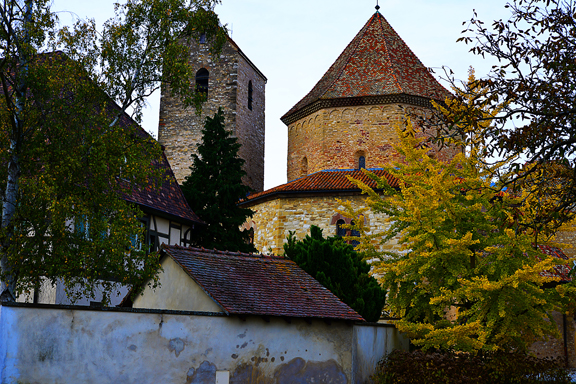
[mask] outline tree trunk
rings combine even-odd
[[[24,33],[22,39],[18,36],[12,36],[18,55],[17,67],[13,70],[18,77],[18,85],[14,93],[13,130],[10,140],[10,159],[8,165],[7,183],[3,198],[1,226],[5,236],[0,246],[1,250],[0,268],[4,277],[0,285],[0,301],[14,301],[17,278],[17,274],[8,257],[8,249],[14,232],[12,220],[18,203],[19,180],[21,173],[20,158],[24,132],[24,112],[27,93],[27,75],[29,62],[30,42],[28,26],[31,21],[33,0],[26,0],[23,27]]]

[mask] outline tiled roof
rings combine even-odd
[[[398,95],[402,94],[436,100],[442,100],[451,95],[432,75],[380,13],[376,12],[309,93],[288,112],[281,118],[284,122],[290,115],[319,100],[343,98],[354,98],[376,96]]]
[[[539,273],[543,276],[548,277],[560,278],[560,283],[566,283],[572,281],[571,277],[569,277],[571,270],[571,266],[568,264],[564,265],[556,265],[552,270],[546,271]],[[543,245],[538,245],[539,249],[545,254],[551,256],[561,259],[567,260],[569,259],[560,248]]]
[[[328,192],[351,191],[361,191],[358,187],[350,182],[347,178],[347,175],[363,182],[373,189],[377,188],[376,182],[364,174],[363,170],[355,169],[345,169],[341,170],[323,170],[291,181],[285,184],[257,193],[249,195],[242,203],[248,203],[272,195],[284,193]],[[398,180],[383,169],[379,168],[367,169],[378,176],[386,178],[391,187],[398,187]]]
[[[164,153],[162,153],[162,158],[158,161],[154,163],[154,166],[162,171],[162,185],[158,188],[150,185],[140,186],[134,186],[129,194],[126,194],[124,198],[128,201],[138,204],[144,209],[156,211],[166,215],[191,222],[200,223],[204,223],[190,208],[176,179]],[[144,140],[154,140],[148,133],[137,124],[137,123],[125,113],[120,116],[119,125],[125,127],[133,127],[135,135]],[[112,110],[119,110],[120,109],[111,99],[108,108]]]
[[[248,254],[164,245],[161,252],[170,256],[201,286],[203,290],[229,314],[332,319],[359,321],[365,321],[362,317],[304,271],[294,262],[283,257]]]

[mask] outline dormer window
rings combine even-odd
[[[209,73],[207,69],[203,68],[202,68],[197,71],[195,78],[196,82],[196,92],[204,94],[207,99],[208,96],[208,89]]]
[[[248,109],[251,110],[252,110],[253,96],[253,90],[252,81],[250,80],[248,84]]]

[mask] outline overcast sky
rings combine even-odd
[[[224,0],[216,9],[222,23],[227,25],[233,39],[268,79],[266,90],[266,127],[265,190],[286,182],[287,130],[279,118],[308,93],[375,11],[376,0]],[[474,66],[479,77],[487,73],[493,63],[468,53],[469,46],[456,42],[464,28],[462,22],[470,19],[475,9],[481,19],[489,25],[494,19],[508,19],[509,11],[504,8],[507,0],[380,0],[380,11],[396,31],[425,65],[434,69],[440,75],[442,66],[451,67],[457,79],[466,79],[468,66]],[[113,15],[113,0],[53,0],[53,11],[70,11],[82,18],[95,18],[98,26]],[[145,110],[143,127],[156,136],[158,120],[158,96],[149,99],[150,106]],[[66,24],[71,20],[66,13],[61,13],[61,21]]]

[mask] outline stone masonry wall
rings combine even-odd
[[[404,105],[388,104],[372,106],[346,107],[324,109],[290,124],[288,128],[288,143],[287,178],[290,180],[325,169],[351,169],[358,168],[358,160],[360,156],[365,156],[365,168],[374,168],[390,162],[399,160],[399,156],[392,147],[397,138],[396,125],[403,122],[407,112],[424,114],[427,109]],[[451,158],[457,152],[456,148],[450,148],[434,154],[440,159],[445,160]]]
[[[324,236],[336,236],[336,220],[337,210],[344,207],[332,196],[313,196],[311,197],[290,197],[278,198],[249,207],[255,212],[251,220],[251,225],[254,229],[254,245],[262,253],[279,255],[283,253],[283,246],[290,231],[294,231],[297,238],[301,239],[310,233],[310,226],[315,225],[323,229]],[[367,223],[372,231],[382,232],[388,227],[385,216],[368,211],[366,215]],[[349,200],[357,208],[364,206],[365,196],[355,195],[340,197],[344,201]],[[395,239],[387,244],[381,246],[382,250],[398,249],[398,243]]]
[[[566,338],[567,342],[566,349],[564,349],[563,334],[563,315],[555,311],[552,316],[557,326],[560,337],[558,339],[554,338],[549,338],[544,341],[533,343],[530,349],[537,357],[553,357],[562,359],[564,362],[567,353],[567,363],[570,368],[576,368],[576,321],[572,315],[566,317]]]
[[[257,192],[262,191],[264,186],[264,156],[265,134],[265,89],[266,81],[247,61],[241,54],[238,59],[236,121],[236,135],[242,145],[239,151],[239,156],[246,161],[244,168],[248,174],[245,178],[245,183],[250,186]],[[249,81],[252,81],[253,93],[252,111],[248,107],[248,89]]]
[[[197,145],[201,142],[203,125],[207,116],[212,117],[221,106],[224,112],[226,128],[239,138],[239,142],[249,149],[242,149],[240,155],[246,162],[245,169],[249,175],[244,181],[256,191],[261,191],[263,187],[264,139],[264,81],[247,63],[241,56],[236,46],[228,40],[218,58],[214,58],[209,51],[209,45],[192,42],[190,64],[195,72],[202,68],[209,70],[208,99],[203,105],[201,114],[197,115],[194,107],[185,108],[179,98],[171,96],[169,86],[162,86],[158,135],[159,143],[165,146],[165,153],[179,183],[183,182],[190,172],[189,168],[192,164],[191,153],[197,153]],[[246,78],[253,76],[254,93],[257,102],[251,116],[238,109],[238,104],[246,105],[248,83]],[[195,80],[192,80],[191,86],[195,86]]]

